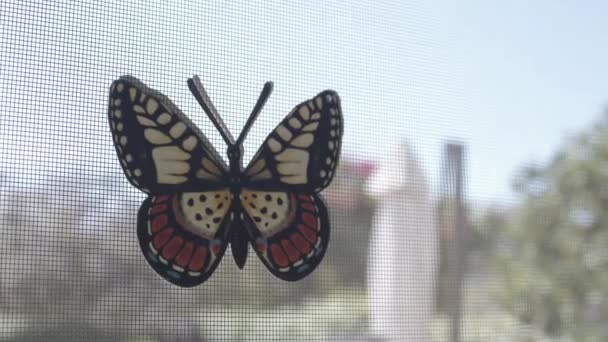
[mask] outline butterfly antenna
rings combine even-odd
[[[241,146],[247,135],[250,129],[266,102],[272,92],[273,88],[273,82],[266,82],[262,91],[249,117],[236,142],[236,146]]]
[[[234,145],[235,141],[233,136],[211,101],[198,76],[195,75],[187,81],[190,90],[207,115],[221,135],[227,145]]]

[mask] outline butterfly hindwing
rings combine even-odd
[[[318,266],[324,255],[329,241],[329,225],[327,212],[324,204],[318,196],[285,191],[264,191],[244,189],[241,196],[241,201],[244,213],[243,220],[250,237],[254,250],[266,266],[275,276],[288,281],[296,281],[306,276]]]
[[[135,78],[128,76],[123,76],[112,84],[110,94],[108,116],[117,154],[126,177],[134,186],[147,193],[170,193],[175,191],[208,190],[222,187],[227,167],[217,152],[200,131],[167,97],[151,89]]]
[[[213,272],[219,263],[227,247],[229,230],[232,220],[230,204],[230,194],[227,188],[214,191],[182,193],[170,195],[154,195],[147,198],[141,207],[138,218],[138,237],[143,254],[151,266],[163,277],[172,283],[184,287],[189,287],[197,285],[205,281]]]
[[[308,193],[320,191],[330,183],[336,170],[339,158],[343,131],[343,125],[340,101],[337,93],[328,90],[321,93],[311,100],[302,103],[295,107],[292,111],[269,135],[245,171],[245,178],[247,183],[256,188],[273,189],[284,189]]]

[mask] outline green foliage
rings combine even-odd
[[[604,117],[588,130],[573,138],[567,140],[548,165],[526,168],[513,184],[522,199],[518,207],[500,212],[494,210],[484,218],[485,233],[493,238],[486,240],[493,246],[483,249],[492,256],[499,276],[498,296],[503,307],[521,322],[544,332],[547,336],[562,337],[577,341],[598,340],[608,340],[608,329],[605,323],[608,318],[608,117]]]

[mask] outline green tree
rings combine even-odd
[[[522,202],[516,207],[504,212],[504,218],[497,219],[496,212],[489,215],[494,225],[488,233],[493,234],[492,249],[501,279],[500,298],[502,305],[520,321],[542,331],[548,336],[560,336],[580,341],[608,339],[608,327],[605,323],[608,319],[608,114],[587,130],[565,141],[551,162],[546,165],[525,168],[513,184]]]

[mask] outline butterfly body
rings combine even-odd
[[[329,222],[326,208],[318,193],[329,184],[337,167],[342,133],[342,120],[339,99],[334,91],[326,91],[297,106],[269,136],[247,167],[242,167],[243,140],[271,91],[273,84],[267,83],[240,136],[235,140],[217,113],[197,77],[188,81],[191,90],[227,144],[228,166],[198,128],[165,96],[149,88],[132,76],[124,76],[113,83],[110,93],[109,119],[117,154],[125,175],[132,185],[148,194],[139,211],[137,232],[142,252],[152,267],[163,277],[176,285],[190,287],[204,282],[214,271],[229,245],[237,266],[242,269],[247,259],[249,244],[267,267],[275,276],[288,281],[300,280],[314,270],[323,258],[329,239]]]

